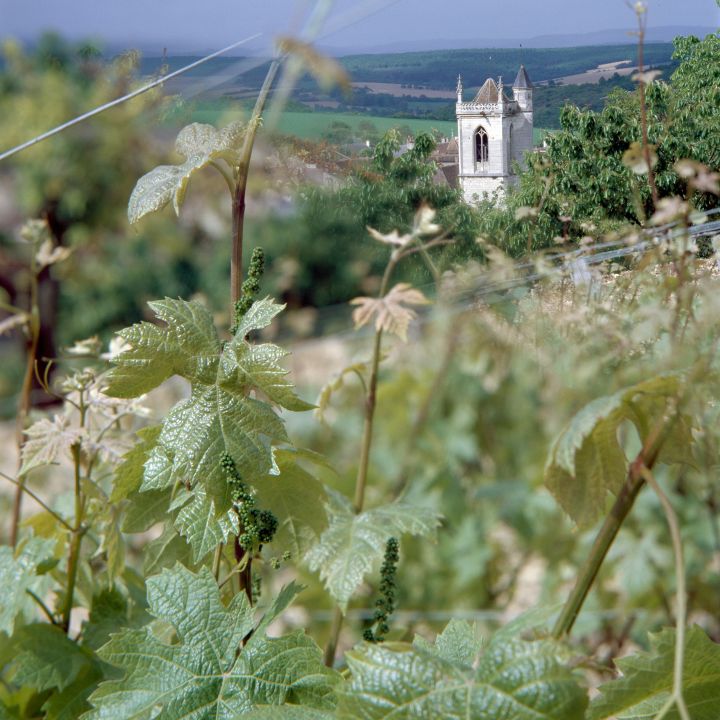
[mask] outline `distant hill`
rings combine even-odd
[[[602,45],[566,48],[504,48],[456,49],[400,53],[349,55],[338,58],[355,82],[404,84],[429,89],[454,90],[458,73],[462,74],[467,89],[479,85],[488,77],[503,76],[507,84],[511,84],[521,63],[525,64],[533,82],[548,81],[591,70],[602,64],[627,60],[633,62],[637,52],[634,45],[626,43],[619,45]],[[216,81],[223,78],[222,84],[213,83],[219,91],[240,85],[247,89],[254,89],[260,86],[267,70],[267,63],[244,63],[235,57],[219,57],[188,73],[186,80],[212,78]],[[645,50],[645,58],[647,66],[668,67],[672,64],[672,43],[647,43]],[[156,73],[159,66],[158,58],[143,57],[142,72],[148,74]],[[192,56],[170,56],[168,66],[173,70],[196,59]],[[299,85],[306,89],[316,87],[313,81],[303,80]],[[254,66],[247,72],[240,73],[247,65]]]
[[[338,57],[354,54],[377,54],[475,48],[517,48],[521,46],[525,48],[574,48],[584,46],[609,45],[622,45],[631,42],[631,29],[609,29],[587,33],[565,34],[550,34],[526,38],[448,38],[402,41],[388,45],[379,45],[338,48],[331,45],[320,45],[320,49],[328,54]],[[701,37],[716,31],[718,29],[710,26],[683,26],[679,25],[648,28],[646,40],[650,43],[663,43],[670,42],[677,36],[695,35]]]

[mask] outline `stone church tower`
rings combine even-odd
[[[525,68],[521,66],[512,88],[512,99],[507,97],[501,77],[497,83],[489,77],[471,102],[463,102],[462,78],[458,77],[456,113],[458,125],[459,180],[466,202],[473,203],[487,194],[491,195],[497,190],[501,195],[507,187],[517,183],[518,177],[515,173],[515,163],[523,167],[525,153],[533,148],[533,87]]]

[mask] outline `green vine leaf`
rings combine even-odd
[[[459,666],[471,667],[480,654],[482,647],[481,641],[477,634],[477,627],[467,621],[451,620],[442,632],[437,637],[434,644],[429,642],[420,636],[416,636],[413,642],[414,646],[435,655],[440,658]]]
[[[430,509],[398,502],[356,514],[352,505],[345,497],[335,491],[329,491],[327,509],[330,524],[320,537],[320,541],[306,554],[305,559],[311,571],[318,572],[327,589],[345,613],[349,600],[366,575],[383,557],[386,542],[391,537],[404,534],[419,535],[430,534],[440,523],[439,516]]]
[[[600,695],[591,702],[588,720],[604,720],[611,717],[620,720],[643,720],[654,717],[672,694],[674,671],[675,629],[666,628],[659,633],[650,635],[651,653],[643,652],[617,660],[616,664],[623,677],[600,686]],[[700,627],[694,626],[686,630],[683,676],[683,697],[692,720],[716,720],[720,704],[720,645],[712,642]],[[669,720],[679,720],[678,710],[674,709],[665,716]]]
[[[275,451],[275,457],[280,475],[272,475],[257,486],[257,496],[260,506],[271,508],[279,523],[272,545],[275,553],[290,552],[293,557],[299,559],[316,543],[327,526],[327,519],[324,508],[327,497],[323,484],[297,464],[297,453],[289,450]]]
[[[188,567],[192,567],[191,548],[187,541],[177,533],[172,523],[166,523],[160,536],[147,544],[143,551],[143,570],[146,577],[157,573],[166,568],[172,567],[178,562]]]
[[[139,490],[143,479],[144,465],[150,452],[154,448],[162,428],[161,424],[139,429],[136,433],[138,439],[130,450],[123,456],[122,461],[115,470],[113,486],[110,498],[110,502],[117,503],[131,496],[131,494]]]
[[[473,665],[468,664],[471,648],[458,637],[459,626],[454,626],[436,648],[414,646],[404,643],[364,644],[345,655],[352,678],[340,696],[338,717],[349,720],[440,718],[451,720],[474,718],[478,720],[583,720],[588,698],[564,663],[565,653],[559,644],[547,640],[530,642],[515,640],[494,641]]]
[[[16,618],[27,606],[29,599],[26,593],[32,589],[44,563],[52,562],[55,541],[32,537],[24,542],[15,554],[12,548],[7,546],[0,547],[0,587],[2,591],[0,595],[0,632],[4,632],[9,636],[13,634]]]
[[[273,468],[271,444],[289,442],[284,427],[272,404],[291,410],[305,410],[313,407],[296,397],[280,363],[285,353],[272,344],[252,345],[245,340],[248,333],[267,326],[282,308],[267,298],[253,304],[231,341],[222,345],[208,310],[198,303],[168,299],[149,304],[166,327],[143,322],[120,332],[130,348],[115,358],[116,367],[108,374],[108,394],[120,397],[129,397],[149,391],[172,375],[180,375],[191,383],[191,397],[177,404],[168,414],[158,434],[148,430],[142,440],[142,448],[128,454],[117,479],[124,489],[113,491],[116,496],[133,489],[142,457],[146,456],[136,499],[142,505],[142,494],[163,491],[157,498],[158,513],[167,512],[167,492],[179,486],[183,489],[175,493],[169,509],[175,512],[175,526],[192,546],[195,559],[199,560],[239,529],[237,516],[232,507],[231,493],[221,463],[224,452],[232,457],[245,482],[253,484],[264,480]],[[261,395],[271,402],[249,397],[250,391]],[[126,519],[124,530],[130,530]]]
[[[83,716],[84,720],[145,720],[150,717],[160,720],[176,720],[181,717],[196,720],[228,720],[248,712],[258,705],[300,704],[331,709],[337,674],[322,664],[320,649],[301,631],[278,638],[270,638],[265,635],[266,626],[284,610],[301,588],[290,584],[280,595],[256,628],[252,610],[243,592],[235,596],[227,608],[222,604],[216,582],[208,569],[204,568],[196,575],[178,564],[174,569],[150,578],[147,583],[149,608],[152,616],[173,625],[178,640],[170,645],[154,635],[150,625],[138,630],[124,630],[114,636],[98,653],[103,660],[125,671],[124,678],[103,683],[89,699],[94,709]],[[243,641],[253,629],[251,637],[243,647]]]
[[[28,686],[39,692],[55,688],[61,691],[77,678],[80,673],[95,661],[74,642],[65,635],[59,627],[48,623],[37,623],[22,627],[13,637],[14,657],[10,667],[10,678],[15,684]]]
[[[82,645],[96,650],[106,643],[112,634],[122,628],[137,628],[147,623],[150,619],[145,610],[145,604],[144,591],[142,597],[133,598],[132,592],[127,598],[116,586],[104,588],[93,596],[88,620],[83,624],[82,633]],[[127,576],[124,581],[129,582]]]
[[[254,710],[249,713],[243,713],[234,717],[233,720],[335,720],[336,713],[303,706],[291,705],[284,705],[279,707],[267,706],[259,706]]]
[[[82,671],[74,681],[59,693],[53,693],[42,708],[46,713],[45,720],[75,720],[81,716],[83,712],[90,708],[88,699],[92,692],[97,686],[102,677],[102,673],[96,663]]]
[[[628,461],[618,439],[618,427],[626,420],[635,425],[642,442],[646,441],[659,422],[674,412],[673,403],[682,393],[683,381],[679,375],[663,375],[622,390],[613,395],[596,399],[580,411],[562,432],[552,447],[545,471],[545,483],[559,503],[581,529],[588,528],[604,514],[608,493],[617,494],[624,482],[627,473]],[[692,462],[692,423],[682,415],[674,424],[658,460],[669,462]]]
[[[157,167],[139,179],[131,195],[128,206],[128,218],[131,223],[135,223],[147,214],[161,209],[172,201],[175,212],[179,214],[189,182],[193,174],[217,160],[227,160],[231,166],[237,163],[239,149],[244,137],[245,127],[242,123],[234,123],[220,131],[208,124],[192,123],[181,130],[176,138],[175,148],[176,152],[187,159],[181,165],[164,165]]]

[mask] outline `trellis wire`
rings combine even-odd
[[[178,76],[261,36],[260,32],[241,40],[151,82],[132,92],[95,108],[5,151],[0,154],[0,162],[105,111],[119,105],[169,81]],[[345,13],[334,21],[324,33],[312,32],[307,39],[323,38],[337,31],[351,26],[373,14],[399,1],[400,0],[375,0],[375,2],[365,2]],[[243,69],[232,77],[236,77],[268,62],[267,58],[252,60],[241,60],[237,65]],[[185,94],[186,99],[209,88],[227,81],[227,76],[214,83],[212,76],[191,94]],[[233,65],[231,70],[237,66]]]
[[[632,256],[640,257],[661,243],[687,235],[694,238],[720,235],[720,219],[687,228],[679,221],[639,232],[648,238],[631,245],[625,244],[622,239],[602,242],[585,248],[575,248],[565,252],[546,255],[544,259],[554,263],[558,272],[568,271],[573,263],[581,261],[591,266]],[[549,276],[547,272],[521,272],[535,270],[536,264],[525,259],[512,263],[513,277],[501,280],[493,280],[492,270],[481,274],[474,286],[453,295],[452,305],[447,314],[456,314],[474,307],[480,301],[487,305],[494,305],[507,301],[506,294],[519,287],[529,286]],[[296,348],[332,338],[339,339],[357,336],[358,332],[349,327],[342,330],[294,340],[290,338],[286,341]],[[347,302],[319,309],[318,313],[324,317],[346,318],[351,313]],[[416,324],[423,325],[431,320],[430,312],[421,312]],[[427,294],[431,294],[436,288],[433,282],[417,286]],[[720,213],[720,208],[703,212],[705,216],[711,217]],[[373,329],[363,328],[368,333]]]
[[[121,97],[106,103],[76,117],[0,154],[0,161],[4,160],[57,134],[105,111],[121,104],[167,82],[167,81],[234,49],[257,38],[261,34],[256,34],[221,49],[141,87]]]

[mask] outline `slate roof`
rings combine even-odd
[[[513,88],[524,89],[531,89],[533,86],[528,75],[524,65],[521,65],[516,78],[513,84]]]

